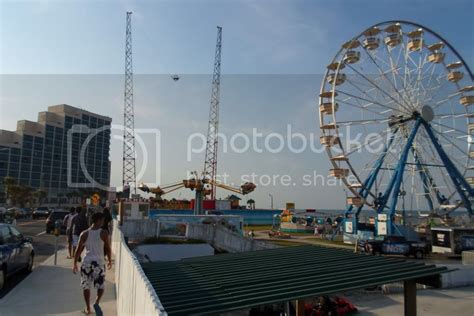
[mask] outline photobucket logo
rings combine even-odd
[[[234,153],[241,154],[250,152],[261,153],[280,153],[286,150],[296,154],[302,153],[309,150],[314,153],[323,153],[326,149],[325,145],[322,145],[318,136],[313,133],[304,134],[300,132],[294,132],[291,125],[288,123],[285,134],[272,132],[265,135],[256,128],[252,128],[251,135],[240,132],[234,134],[230,136],[222,133],[218,133],[218,139],[219,147],[223,153]],[[344,140],[343,146],[346,152],[361,152],[365,150],[370,153],[379,153],[383,151],[388,138],[390,138],[390,131],[381,134],[377,133],[371,133],[367,134],[359,132],[355,133],[351,133],[351,127],[347,125],[343,131],[339,133],[338,137]],[[187,140],[187,161],[191,162],[193,154],[200,154],[205,152],[207,139],[205,134],[199,133],[192,133]],[[333,153],[341,154],[343,149],[339,146],[332,146]]]

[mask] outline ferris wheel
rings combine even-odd
[[[374,25],[343,44],[341,48],[329,65],[322,82],[319,98],[319,109],[321,134],[320,141],[325,147],[331,163],[330,175],[340,179],[352,194],[347,199],[346,221],[350,223],[348,230],[356,230],[358,217],[363,208],[375,210],[385,223],[379,227],[379,234],[394,234],[397,229],[391,220],[396,212],[402,210],[465,210],[474,216],[474,185],[474,114],[473,110],[474,98],[473,74],[461,56],[445,39],[427,28],[414,23],[401,21],[389,21]]]

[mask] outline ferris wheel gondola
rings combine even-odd
[[[343,44],[340,50],[329,64],[321,85],[318,108],[320,120],[321,142],[325,147],[331,163],[330,175],[340,179],[350,191],[352,196],[347,197],[346,221],[351,233],[356,233],[359,214],[364,209],[371,209],[382,215],[376,229],[377,234],[397,234],[398,227],[391,222],[397,211],[414,210],[428,210],[435,212],[450,205],[474,215],[474,189],[474,148],[472,148],[474,129],[474,89],[472,72],[457,51],[443,38],[427,28],[415,23],[400,21],[389,21],[374,25]]]

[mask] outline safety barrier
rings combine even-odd
[[[238,233],[232,231],[221,225],[188,224],[186,231],[186,237],[192,239],[196,239],[205,241],[210,244],[215,248],[229,252],[234,253],[257,250],[274,248],[278,248],[279,246],[273,244],[265,241],[252,239],[253,238],[247,238]]]
[[[462,254],[462,264],[465,265],[474,265],[474,250],[469,250],[471,251],[463,251]]]
[[[121,316],[138,315],[136,316],[161,315],[167,315],[155,291],[143,271],[139,262],[127,246],[125,242],[124,236],[116,220],[114,220],[112,238],[112,249],[115,259],[115,274],[116,286],[117,308],[117,315]]]

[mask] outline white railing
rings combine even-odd
[[[125,242],[123,234],[118,225],[118,221],[114,220],[112,239],[112,249],[115,259],[115,274],[116,286],[117,308],[117,315],[122,316],[137,315],[135,316],[167,315],[156,293],[142,269],[140,264],[128,247]]]

